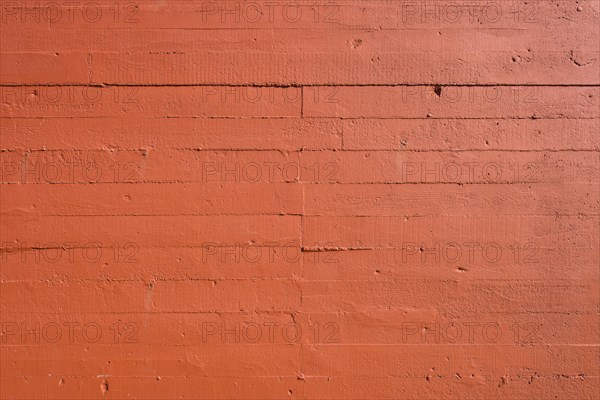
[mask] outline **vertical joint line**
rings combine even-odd
[[[304,118],[304,86],[301,86],[301,118]]]

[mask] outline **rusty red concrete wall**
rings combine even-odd
[[[536,399],[600,399],[600,178],[600,0],[443,0],[319,0],[233,1],[167,0],[0,1],[1,154],[1,368],[0,399]]]

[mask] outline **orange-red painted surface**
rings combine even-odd
[[[130,0],[0,0],[0,40],[0,219],[0,399],[209,399],[600,400],[600,0],[465,1],[461,0],[276,0],[270,1]]]

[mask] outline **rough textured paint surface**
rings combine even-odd
[[[215,0],[94,0],[88,1],[0,0],[0,323],[0,399],[211,399],[600,400],[600,0]]]

